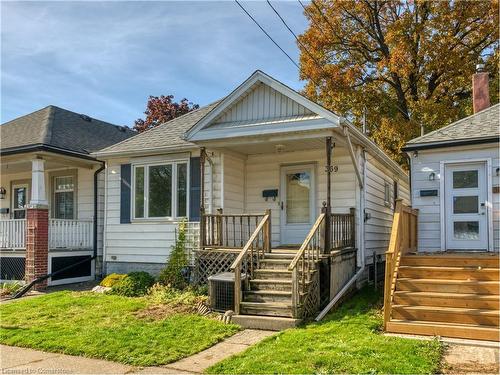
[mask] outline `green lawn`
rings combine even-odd
[[[381,298],[370,289],[364,289],[353,298],[342,305],[340,309],[326,317],[324,321],[310,324],[300,328],[290,329],[267,339],[240,354],[223,361],[208,369],[208,373],[243,374],[310,373],[366,373],[417,374],[434,373],[438,372],[441,355],[441,344],[437,341],[422,341],[385,336],[380,333],[382,321],[378,302]]]
[[[74,355],[101,358],[138,366],[158,365],[168,363],[198,352],[235,333],[239,328],[234,325],[225,325],[221,322],[196,315],[178,314],[163,320],[141,319],[135,316],[134,312],[142,309],[149,303],[146,298],[131,298],[104,294],[65,292],[51,293],[45,296],[20,300],[0,306],[1,321],[0,336],[0,343]]]

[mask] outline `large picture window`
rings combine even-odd
[[[74,196],[75,191],[74,176],[61,176],[54,178],[54,218],[61,219],[74,219],[74,205],[75,201]]]
[[[133,216],[135,219],[156,218],[164,218],[183,217],[187,216],[188,186],[188,165],[186,160],[166,163],[145,165],[134,165],[133,194]]]

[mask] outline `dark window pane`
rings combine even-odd
[[[187,164],[178,164],[177,167],[177,216],[182,217],[187,216]]]
[[[158,166],[153,166],[149,167],[149,198],[148,196],[149,213],[148,217],[167,217],[172,215],[172,165],[162,165]]]
[[[479,221],[455,221],[454,224],[454,238],[464,240],[475,240],[479,239]]]
[[[144,167],[136,167],[135,170],[135,218],[144,218]]]
[[[14,208],[24,208],[26,204],[27,194],[27,188],[24,187],[20,188],[15,188],[14,191]]]
[[[459,171],[453,172],[453,189],[464,188],[478,188],[478,170],[472,170],[470,171]]]
[[[453,210],[454,214],[477,213],[478,213],[478,196],[454,196],[453,199]]]
[[[57,192],[54,194],[55,200],[55,213],[54,217],[61,219],[73,219],[74,196],[74,192]]]

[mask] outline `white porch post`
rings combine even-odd
[[[29,205],[31,207],[48,207],[48,202],[46,197],[45,186],[45,181],[44,166],[45,160],[37,158],[32,160],[32,178],[31,199]]]

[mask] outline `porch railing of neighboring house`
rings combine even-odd
[[[49,219],[49,249],[67,248],[68,249],[91,249],[93,246],[93,220],[91,219],[86,220],[80,219],[81,220],[59,219]]]
[[[200,236],[201,240],[200,249],[239,249],[243,248],[263,218],[267,214],[224,214],[222,209],[218,209],[216,214],[208,214],[202,213],[200,223]]]
[[[399,267],[402,256],[417,249],[417,233],[418,213],[418,209],[413,209],[409,206],[404,205],[401,199],[397,199],[396,203],[390,240],[389,246],[386,255],[385,279],[384,290],[384,328],[391,317],[392,304]]]
[[[26,219],[9,219],[5,220],[0,220],[0,249],[8,249],[13,250],[22,249],[26,248],[25,247]]]
[[[246,276],[247,280],[251,279],[253,277],[254,269],[259,267],[260,260],[263,258],[266,253],[271,251],[271,215],[270,210],[267,210],[265,214],[258,224],[241,251],[236,258],[230,268],[233,273],[234,271],[234,302],[235,314],[240,314],[240,304],[242,300],[242,274]]]

